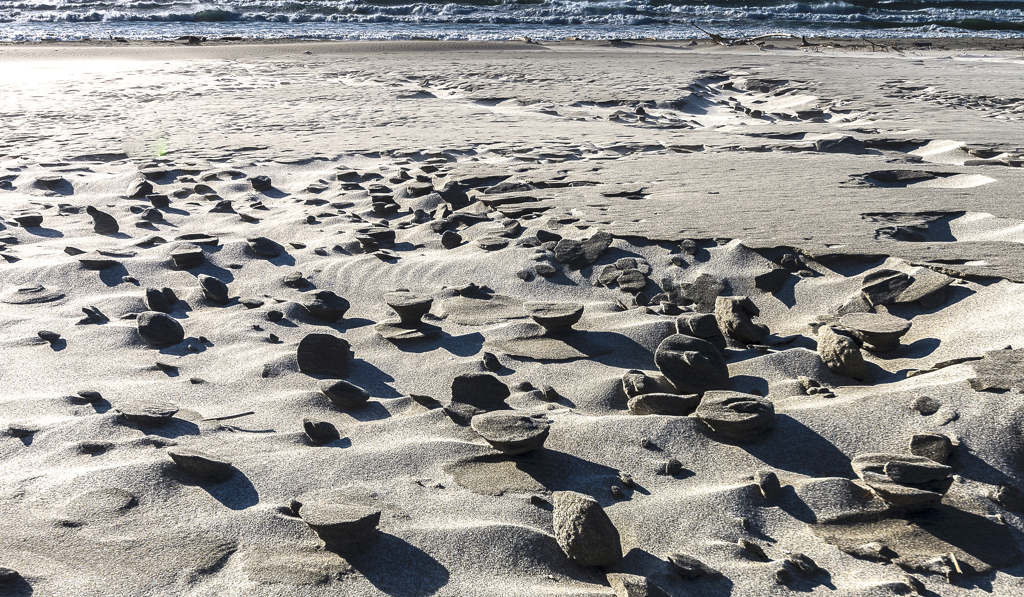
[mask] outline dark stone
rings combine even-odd
[[[951,468],[940,465],[928,458],[919,456],[881,453],[859,455],[852,460],[851,465],[855,473],[882,499],[893,506],[918,509],[927,508],[937,505],[952,483]]]
[[[727,388],[729,383],[729,374],[727,364],[719,351],[707,341],[681,334],[675,334],[662,341],[655,352],[655,362],[659,369],[680,393],[697,394],[710,390]]]
[[[171,310],[172,303],[167,296],[168,289],[145,288],[145,301],[148,308],[151,311],[167,313]]]
[[[250,177],[248,180],[255,191],[262,192],[272,189],[272,180],[267,176],[263,175],[259,175],[254,177]]]
[[[724,284],[713,276],[706,274],[701,274],[691,283],[680,284],[678,290],[679,299],[678,304],[686,305],[692,303],[696,311],[700,313],[713,313],[715,309],[716,299],[725,289]]]
[[[299,302],[312,316],[322,319],[332,321],[338,321],[342,319],[350,307],[349,302],[331,291],[326,290],[305,294]]]
[[[717,433],[735,440],[746,440],[755,438],[773,425],[775,417],[774,407],[771,402],[758,396],[729,391],[710,391],[705,393],[701,402],[694,414]]]
[[[202,248],[192,243],[181,243],[171,250],[170,255],[175,267],[182,269],[187,269],[201,265],[205,261],[205,257]]]
[[[994,391],[1024,390],[1024,349],[1004,349],[986,352],[982,359],[971,364],[976,376],[967,380],[972,388],[976,391],[996,390]]]
[[[866,148],[864,142],[850,136],[843,135],[836,139],[819,139],[814,142],[816,151],[820,152],[841,153],[860,153],[864,152]]]
[[[772,500],[777,498],[781,489],[781,485],[778,476],[772,471],[758,470],[754,475],[754,481],[758,486],[762,495],[765,499]]]
[[[370,394],[364,389],[344,380],[331,381],[325,380],[320,382],[320,389],[327,398],[334,404],[340,408],[345,409],[353,409],[362,406],[370,398]]]
[[[510,455],[521,454],[541,448],[549,433],[550,425],[545,418],[538,418],[507,411],[495,411],[478,414],[471,418],[471,427],[495,449]]]
[[[458,423],[468,424],[473,416],[486,412],[509,409],[505,401],[511,394],[509,388],[494,375],[487,373],[470,373],[457,376],[452,383],[452,399],[450,404],[444,407],[446,414]]]
[[[158,209],[148,208],[143,211],[140,216],[141,219],[147,222],[159,222],[164,220],[164,216]]]
[[[597,278],[598,284],[608,286],[616,282],[623,272],[614,265],[609,264],[604,266],[598,271]]]
[[[629,292],[634,292],[642,290],[647,285],[647,278],[639,271],[635,269],[622,270],[616,280],[620,289]]]
[[[302,421],[304,432],[312,444],[320,445],[325,444],[340,439],[340,433],[334,425],[326,421],[314,421],[305,417]]]
[[[619,532],[598,503],[586,495],[569,491],[553,492],[553,524],[555,537],[563,552],[576,563],[587,566],[604,566],[616,564],[623,559]]]
[[[628,407],[631,414],[638,415],[656,415],[685,416],[693,412],[700,402],[700,395],[680,395],[664,393],[643,393],[635,396],[628,401]]]
[[[913,435],[910,441],[909,448],[909,452],[914,455],[928,458],[942,465],[947,463],[952,453],[953,449],[952,441],[945,435],[938,433],[923,433]]]
[[[377,534],[376,530],[380,520],[381,510],[360,504],[335,503],[328,499],[314,499],[304,499],[298,510],[299,516],[324,542],[331,549],[349,549],[357,547],[369,541]]]
[[[52,343],[57,341],[61,338],[60,334],[52,331],[44,330],[40,330],[37,334],[39,338],[47,342]]]
[[[545,263],[539,263],[534,266],[534,272],[539,276],[546,278],[550,277],[556,274],[558,270],[553,266],[549,264]]]
[[[164,313],[149,311],[137,315],[137,326],[139,334],[146,343],[156,347],[166,347],[182,342],[184,338],[184,330],[180,323]]]
[[[194,450],[175,447],[167,450],[168,455],[180,468],[197,477],[205,479],[226,479],[233,475],[233,468],[229,461],[218,459],[210,455]]]
[[[261,257],[272,258],[280,256],[284,249],[277,243],[265,237],[254,237],[247,239],[248,245],[253,252]]]
[[[102,400],[102,396],[99,392],[91,390],[83,390],[78,392],[78,396],[83,402],[90,403],[94,403]]]
[[[504,238],[494,237],[483,237],[476,241],[478,246],[485,251],[496,251],[505,248],[508,244],[508,240]]]
[[[23,227],[27,228],[32,227],[38,227],[42,225],[43,217],[41,214],[26,214],[18,216],[14,216],[13,220]]]
[[[154,188],[151,182],[144,179],[136,179],[129,184],[125,193],[128,198],[135,199],[141,198],[153,193]]]
[[[95,251],[92,251],[79,256],[79,263],[85,268],[91,270],[101,270],[113,267],[119,264],[117,260],[101,254]]]
[[[87,214],[91,216],[93,220],[93,228],[95,233],[107,235],[116,234],[119,230],[119,226],[117,221],[114,217],[91,206],[86,207]]]
[[[154,208],[160,209],[169,207],[170,201],[169,197],[164,194],[150,194],[146,196]],[[180,196],[177,193],[176,191],[176,196]],[[187,196],[186,194],[181,196]]]
[[[441,244],[446,249],[453,249],[462,244],[463,240],[459,234],[450,230],[446,230],[441,236]]]
[[[865,276],[862,282],[861,293],[871,306],[891,304],[897,302],[901,294],[912,285],[913,279],[907,274],[893,270],[883,269],[871,273]]]
[[[490,371],[499,371],[502,367],[501,363],[495,355],[489,352],[484,352],[482,359],[482,364],[484,368]]]
[[[229,290],[226,284],[222,281],[214,277],[203,274],[199,274],[198,279],[204,297],[208,300],[216,304],[225,305],[229,302]]]
[[[272,322],[276,322],[280,321],[284,319],[284,313],[278,310],[270,310],[266,312],[266,319]]]
[[[336,378],[341,378],[348,375],[350,363],[350,345],[346,340],[329,334],[313,333],[306,335],[300,342],[297,349],[297,363],[300,371],[309,375],[323,375]]]
[[[236,213],[232,205],[232,201],[228,200],[219,200],[207,213]]]
[[[739,548],[751,556],[759,560],[765,561],[770,560],[761,546],[756,543],[745,538],[741,538],[738,542]]]
[[[911,409],[914,410],[923,416],[929,416],[935,414],[941,407],[941,403],[934,399],[928,396],[922,396],[913,400],[911,404]]]
[[[384,294],[385,302],[397,313],[402,324],[411,325],[419,323],[424,315],[429,312],[433,302],[433,298],[428,296],[419,295],[408,291],[393,291]]]
[[[606,577],[616,597],[672,597],[652,580],[643,576],[623,573],[609,573]],[[644,120],[644,116],[640,115],[640,120]]]
[[[116,408],[125,418],[134,423],[144,425],[161,425],[165,423],[179,411],[178,407],[168,402],[155,400],[133,399],[118,403]]]

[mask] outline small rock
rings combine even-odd
[[[617,281],[620,290],[628,292],[636,292],[642,290],[647,285],[647,279],[642,273],[635,269],[628,269],[620,272]]]
[[[305,417],[302,421],[304,431],[310,442],[316,445],[322,445],[340,439],[340,433],[334,425],[326,421],[314,421]]]
[[[156,400],[133,399],[118,403],[116,408],[125,418],[134,423],[145,425],[161,425],[167,422],[179,410],[177,406],[168,402]]]
[[[111,235],[119,232],[119,226],[117,221],[114,217],[91,206],[86,207],[87,214],[91,216],[93,220],[93,226],[94,232],[98,234]]]
[[[946,464],[953,450],[953,446],[950,438],[945,435],[938,433],[924,433],[913,435],[910,441],[909,450],[911,454],[928,458],[942,465]]]
[[[102,400],[102,396],[99,392],[91,390],[82,390],[77,393],[79,398],[84,402],[89,403],[95,403]]]
[[[859,380],[864,380],[867,376],[866,364],[860,351],[853,339],[838,334],[830,326],[822,326],[818,332],[818,353],[822,360],[830,370],[840,375],[844,375]]]
[[[677,575],[685,579],[694,579],[707,576],[718,575],[717,571],[711,568],[698,559],[689,555],[680,553],[672,553],[667,557],[670,569]]]
[[[405,325],[412,325],[420,323],[422,317],[430,311],[433,301],[432,297],[415,294],[407,291],[396,291],[384,293],[385,302],[398,314],[401,323]]]
[[[759,470],[754,475],[754,481],[758,486],[763,497],[768,500],[775,500],[779,495],[781,488],[780,482],[778,476],[772,471]]]
[[[446,249],[453,249],[462,244],[463,240],[459,234],[450,230],[447,230],[442,233],[440,240],[442,246]]]
[[[928,508],[938,504],[952,483],[951,468],[940,465],[927,458],[913,455],[908,455],[881,453],[859,455],[852,459],[851,465],[855,473],[880,497],[886,502],[896,507],[912,507],[916,509]]]
[[[493,411],[472,416],[471,427],[494,448],[508,455],[522,454],[538,449],[542,446],[548,435],[550,427],[546,420],[506,411]]]
[[[773,425],[775,417],[774,405],[766,399],[754,395],[728,391],[710,391],[705,393],[701,402],[694,414],[715,432],[736,440],[753,439]]]
[[[166,313],[171,310],[172,302],[168,294],[169,292],[172,297],[174,292],[167,288],[162,289],[150,288],[145,289],[145,302],[150,311]],[[177,301],[177,297],[175,295],[173,303]]]
[[[303,295],[300,304],[314,317],[330,321],[338,321],[342,319],[350,307],[349,302],[332,291],[317,291]]]
[[[913,283],[913,279],[907,274],[893,270],[884,269],[867,274],[862,282],[861,292],[864,299],[873,306],[890,304],[895,303],[898,299]]]
[[[761,546],[754,542],[744,538],[740,538],[738,542],[740,548],[751,556],[758,559],[765,561],[769,559]]]
[[[877,313],[850,313],[840,318],[840,324],[851,331],[856,338],[863,342],[865,349],[874,352],[890,352],[896,350],[900,344],[900,339],[911,329],[911,322],[890,315]]]
[[[248,179],[254,191],[262,192],[270,190],[272,187],[272,180],[267,176],[263,175],[259,175]]]
[[[614,592],[616,597],[671,597],[662,588],[646,577],[637,575],[621,573],[610,573],[606,575],[610,586]]]
[[[12,217],[20,226],[27,228],[34,227],[41,227],[43,220],[43,215],[35,213],[31,213]]]
[[[377,534],[376,530],[380,520],[381,510],[364,505],[356,504],[335,503],[326,498],[320,499],[303,499],[298,511],[299,516],[324,542],[328,547],[336,549],[349,549],[357,547],[369,541]]]
[[[767,334],[766,329],[753,323],[751,317],[759,315],[759,310],[748,297],[726,296],[718,296],[715,302],[715,317],[721,330],[727,335],[745,344],[759,344]]]
[[[635,486],[634,479],[628,474],[623,472],[619,472],[619,478],[620,482],[625,486],[631,488]]]
[[[125,192],[125,193],[128,198],[135,199],[141,198],[154,192],[154,188],[151,182],[141,178],[133,181],[129,184]]]
[[[727,388],[729,381],[729,374],[727,364],[719,351],[707,341],[681,334],[675,334],[662,341],[655,351],[655,362],[661,372],[683,394],[699,394],[709,390]]]
[[[140,335],[145,342],[156,347],[166,347],[182,342],[184,338],[184,329],[178,321],[163,313],[148,311],[137,315],[137,328]]]
[[[606,265],[598,270],[597,277],[597,281],[599,285],[609,286],[617,281],[617,280],[622,273],[622,271],[614,265]]]
[[[484,352],[482,359],[482,364],[484,368],[490,371],[496,371],[501,370],[502,366],[497,357],[493,354],[489,352]]]
[[[456,376],[451,384],[452,400],[444,409],[445,413],[457,423],[468,425],[473,417],[482,413],[510,409],[504,400],[511,395],[509,388],[494,375],[487,373],[469,373]]]
[[[255,237],[247,239],[247,244],[254,253],[261,257],[272,258],[280,256],[282,252],[282,248],[275,242],[265,237]]]
[[[623,559],[619,533],[600,505],[589,496],[569,491],[561,491],[553,493],[553,523],[556,540],[566,556],[579,564],[587,566],[603,566],[616,564]]]
[[[353,409],[362,406],[370,398],[370,394],[364,389],[344,380],[331,381],[329,380],[320,381],[320,390],[331,402],[340,408],[345,409]]]
[[[536,275],[546,278],[553,276],[559,271],[553,266],[549,264],[545,263],[538,263],[533,266],[533,269]]]
[[[303,277],[302,272],[294,271],[286,275],[283,279],[283,284],[288,287],[295,288],[302,288],[308,285],[307,280]]]
[[[265,315],[268,321],[275,322],[281,321],[284,317],[284,313],[278,310],[268,310]]]
[[[674,476],[684,470],[683,464],[676,458],[672,457],[661,465],[659,473],[666,476]]]
[[[329,334],[315,333],[309,333],[299,343],[296,354],[298,367],[300,371],[309,375],[323,375],[336,378],[347,377],[350,363],[350,345],[346,340]]]
[[[922,396],[913,400],[910,406],[912,410],[916,411],[923,416],[930,416],[936,413],[941,407],[941,403],[934,399],[928,396]]]
[[[54,332],[46,330],[42,330],[36,333],[39,338],[51,344],[61,339],[61,337],[59,333]]]
[[[534,322],[544,327],[546,332],[551,333],[570,330],[572,326],[580,320],[584,311],[584,305],[576,303],[527,302],[522,306]]]
[[[199,284],[205,298],[210,301],[217,304],[226,305],[230,300],[228,287],[224,282],[216,278],[201,273],[198,277]]]
[[[859,546],[849,547],[841,547],[842,551],[856,558],[879,562],[892,560],[899,555],[887,546],[877,542],[870,542]]]
[[[166,451],[171,459],[181,468],[191,474],[204,479],[226,479],[234,473],[230,461],[221,460],[207,454],[194,450],[182,448],[171,448]]]

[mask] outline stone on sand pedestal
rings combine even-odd
[[[843,316],[840,320],[840,324],[851,331],[857,339],[862,341],[865,349],[874,352],[888,352],[896,350],[900,344],[900,339],[911,329],[911,322],[903,319],[886,314],[874,313],[852,313]]]
[[[862,355],[854,340],[848,337],[838,334],[830,326],[822,326],[819,330],[817,335],[818,345],[818,353],[822,360],[831,371],[840,375],[844,375],[859,380],[864,380],[867,376],[867,369]]]
[[[700,395],[681,395],[665,393],[647,393],[634,396],[628,402],[628,407],[631,414],[636,415],[656,415],[685,416],[693,412],[701,401]]]
[[[775,419],[774,405],[768,400],[758,396],[730,391],[710,391],[705,393],[701,402],[694,414],[715,432],[735,440],[753,439],[772,426]]]
[[[299,302],[312,316],[322,319],[332,321],[337,321],[343,318],[350,306],[349,302],[332,291],[325,290],[309,293],[304,295]]]
[[[101,211],[92,206],[86,207],[86,213],[92,217],[93,223],[93,229],[95,233],[106,235],[116,234],[119,230],[119,226],[117,220],[109,214]]]
[[[858,455],[850,462],[854,472],[886,502],[894,506],[903,507],[927,508],[938,504],[952,483],[951,468],[926,457],[911,455],[880,453]]]
[[[715,317],[720,328],[726,335],[746,344],[760,344],[766,334],[766,329],[753,323],[751,317],[759,315],[759,310],[748,297],[730,296],[718,296],[715,302]]]
[[[352,409],[361,406],[370,398],[370,394],[364,389],[344,380],[331,381],[329,380],[320,381],[320,390],[331,402],[340,408],[345,409]]]
[[[118,402],[116,410],[133,423],[145,425],[161,425],[167,422],[179,410],[177,406],[166,401],[141,399],[130,399]]]
[[[228,287],[224,282],[214,277],[203,274],[199,274],[198,279],[204,297],[211,302],[222,305],[226,305],[230,301]]]
[[[308,499],[301,504],[298,513],[302,519],[324,542],[328,548],[341,549],[349,549],[357,547],[373,539],[376,534],[381,514],[381,510],[360,504],[335,503],[325,499]]]
[[[41,226],[43,221],[43,215],[36,213],[32,213],[28,214],[25,214],[13,217],[13,220],[23,227],[28,228]]]
[[[303,373],[310,375],[324,375],[337,378],[348,376],[351,355],[350,357],[350,344],[344,339],[328,334],[312,333],[306,335],[299,343],[296,354],[298,368]]]
[[[713,345],[704,340],[681,334],[675,334],[662,341],[655,351],[655,362],[659,369],[680,393],[699,394],[709,390],[724,389],[728,387],[729,377],[728,367],[723,356]]]
[[[166,347],[182,342],[184,338],[184,329],[178,321],[166,314],[152,311],[147,311],[138,315],[136,321],[139,334],[146,343],[155,347]]]
[[[507,411],[495,411],[472,416],[471,427],[494,448],[506,454],[513,455],[526,453],[540,448],[548,436],[550,427],[546,417],[539,418]]]
[[[383,337],[391,341],[415,340],[435,336],[441,332],[439,327],[421,322],[421,318],[429,312],[433,302],[433,297],[419,295],[405,290],[384,293],[385,302],[399,315],[399,321],[383,322],[375,326],[375,330]]]
[[[120,264],[117,260],[102,254],[96,251],[91,251],[78,256],[79,263],[85,268],[91,270],[103,270]]]
[[[568,558],[579,564],[587,566],[604,566],[616,564],[621,561],[623,557],[619,532],[599,504],[589,496],[569,491],[554,492],[552,497],[554,534],[559,545]]]
[[[175,447],[167,449],[167,454],[180,468],[197,477],[204,479],[227,479],[234,473],[231,463],[196,450]]]
[[[205,258],[202,248],[192,243],[181,243],[171,250],[170,256],[176,268],[182,269],[186,269],[198,266],[204,262]]]
[[[549,333],[570,330],[573,325],[579,321],[585,308],[580,303],[527,302],[522,306],[534,322],[541,326]]]

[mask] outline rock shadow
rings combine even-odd
[[[99,277],[102,283],[108,287],[114,287],[124,283],[124,277],[129,275],[127,270],[122,263],[117,263],[117,264],[99,271]]]
[[[612,571],[644,576],[651,579],[670,595],[699,595],[707,597],[728,597],[732,595],[734,583],[727,577],[716,571],[711,574],[694,579],[685,579],[672,572],[670,565],[667,561],[639,548],[633,548],[626,553],[621,563],[609,568]]]
[[[128,420],[122,415],[119,422],[123,425],[137,430],[146,435],[153,435],[165,438],[171,439],[184,436],[196,436],[200,435],[200,429],[195,423],[176,417],[171,417],[163,425],[149,425],[136,423]]]
[[[441,348],[456,356],[463,357],[469,357],[480,353],[483,347],[485,339],[479,332],[475,332],[458,336],[453,336],[442,330],[437,335],[420,339],[395,341],[391,343],[401,351],[407,353],[419,354],[429,352]]]
[[[612,485],[621,485],[618,470],[601,464],[583,459],[566,453],[548,449],[540,449],[523,455],[511,456],[497,455],[491,458],[513,462],[517,469],[528,475],[550,491],[573,491],[589,495],[606,507],[619,501],[609,492]],[[634,489],[643,494],[649,493],[640,486]]]
[[[771,467],[814,477],[837,477],[854,478],[854,473],[850,463],[850,458],[824,437],[795,419],[785,414],[778,414],[772,429],[750,442],[738,442],[719,437],[709,429],[704,430],[706,434],[718,441],[738,446]]]
[[[357,551],[345,550],[336,552],[343,557],[378,590],[392,597],[424,597],[434,594],[449,582],[449,571],[435,559],[417,547],[396,536],[381,532],[374,542]]]
[[[1024,558],[1007,526],[996,522],[986,517],[971,513],[943,503],[937,507],[913,516],[905,517],[908,521],[913,522],[937,539],[953,546],[986,565],[1016,577],[1024,576],[1024,572],[1014,566],[1022,562]],[[977,587],[991,591],[991,579],[978,578],[971,579],[966,577],[956,584],[963,586]],[[966,562],[960,562],[966,576],[972,572],[985,574],[989,571],[977,570],[968,571],[970,564]]]
[[[349,374],[345,379],[369,392],[371,396],[382,398],[397,398],[403,396],[388,384],[396,380],[380,369],[368,362],[360,359],[353,359],[350,364]],[[324,377],[314,376],[320,378]]]
[[[258,492],[246,475],[236,468],[232,467],[233,474],[229,478],[222,480],[201,479],[183,471],[176,470],[175,479],[183,485],[199,487],[227,508],[237,511],[246,509],[259,504],[259,497]]]
[[[12,571],[11,577],[0,582],[0,594],[9,597],[28,597],[34,594],[34,590],[28,581],[18,573],[16,571]]]
[[[47,238],[63,238],[64,234],[58,230],[42,227],[24,227],[23,229],[29,234],[36,236],[39,236]]]

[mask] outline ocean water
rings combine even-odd
[[[788,0],[464,0],[432,3],[397,0],[240,0],[228,3],[181,0],[0,0],[0,41],[27,41],[45,39],[105,39],[113,36],[134,39],[172,39],[185,35],[224,37],[350,39],[405,39],[416,37],[448,39],[499,40],[525,37],[548,40],[576,37],[587,39],[683,38],[704,37],[691,23],[727,36],[783,32],[810,36],[927,37],[951,36],[1024,37],[1024,0],[811,0],[800,2]]]

